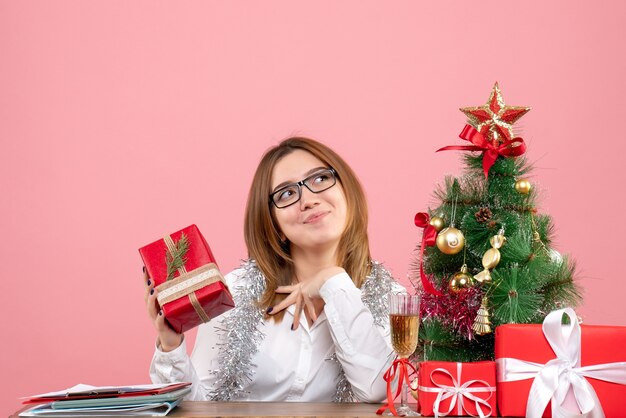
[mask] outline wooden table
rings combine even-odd
[[[168,415],[168,417],[179,418],[188,417],[192,418],[211,417],[226,418],[245,417],[292,417],[297,418],[334,417],[347,418],[370,417],[380,417],[375,413],[381,404],[351,403],[340,404],[336,403],[306,403],[284,402],[202,402],[184,401]],[[20,410],[9,418],[17,418]]]
[[[381,406],[377,404],[351,403],[342,404],[336,403],[265,402],[183,402],[182,406],[177,410],[172,411],[171,417],[218,417],[222,418],[239,417],[311,417],[377,417],[376,410]]]

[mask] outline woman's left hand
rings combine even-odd
[[[319,291],[325,282],[330,278],[345,271],[342,267],[333,266],[322,270],[309,280],[292,285],[286,286],[280,286],[276,289],[276,293],[289,294],[284,300],[277,305],[271,308],[268,313],[271,315],[275,314],[285,309],[295,303],[295,310],[292,328],[294,331],[299,325],[300,317],[303,309],[306,309],[312,322],[317,321],[317,314],[315,308],[315,300],[321,299]]]

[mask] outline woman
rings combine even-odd
[[[187,356],[183,335],[173,331],[166,323],[156,301],[157,292],[152,281],[146,276],[146,304],[158,334],[157,347],[149,370],[154,383],[192,381],[192,391],[188,398],[194,400],[328,401],[354,401],[378,402],[386,397],[386,385],[382,376],[394,357],[390,345],[386,294],[398,287],[383,266],[371,262],[367,234],[367,207],[363,191],[354,173],[341,157],[324,145],[311,139],[294,137],[287,139],[265,153],[257,169],[249,192],[244,229],[250,260],[225,277],[236,303],[236,308],[199,327],[192,357]]]

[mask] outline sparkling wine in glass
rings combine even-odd
[[[418,342],[420,296],[403,293],[393,293],[389,295],[391,338],[392,346],[399,358],[408,358],[416,350]],[[399,381],[398,384],[402,385],[401,392],[401,405],[396,409],[399,415],[410,416],[418,416],[419,414],[410,408],[406,402],[407,394],[407,387],[405,381]]]

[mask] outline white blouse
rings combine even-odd
[[[361,300],[361,291],[356,287],[347,273],[340,273],[330,278],[320,289],[320,294],[325,302],[324,310],[310,328],[305,316],[301,314],[299,327],[295,331],[291,330],[295,308],[293,304],[287,309],[282,321],[264,320],[260,330],[265,335],[257,351],[252,358],[252,363],[256,366],[250,383],[243,389],[247,396],[236,400],[251,401],[284,401],[329,402],[333,400],[340,366],[330,358],[335,352],[342,366],[356,398],[366,402],[381,402],[386,396],[386,384],[382,376],[393,360],[394,353],[390,343],[390,333],[388,320],[381,326],[376,326],[372,315]],[[209,322],[200,326],[191,358],[187,355],[185,341],[176,349],[167,353],[156,348],[150,368],[150,375],[153,383],[192,382],[192,390],[186,400],[210,400],[208,392],[214,388],[215,376],[209,372],[219,367],[218,348],[219,338],[217,332],[224,317],[233,311],[229,311]],[[225,280],[234,293],[237,287],[244,285],[242,278],[244,270],[238,269],[225,276]],[[403,289],[400,285],[394,284],[394,291]]]

